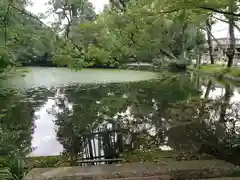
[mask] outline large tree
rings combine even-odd
[[[7,69],[7,67],[23,63],[26,64],[31,63],[35,63],[46,53],[50,54],[54,50],[53,43],[55,39],[52,31],[47,27],[35,16],[30,13],[26,9],[28,2],[24,1],[19,1],[14,0],[10,1],[0,1],[0,13],[2,18],[0,22],[0,53],[1,63],[0,67],[2,72]]]
[[[191,0],[191,1],[180,0],[180,1],[167,0],[162,2],[158,2],[161,3],[167,3],[166,9],[161,12],[167,13],[171,13],[176,11],[180,11],[183,9],[190,11],[193,10],[198,12],[199,14],[204,15],[204,14],[208,16],[214,13],[215,14],[220,15],[224,15],[226,18],[225,22],[227,22],[229,27],[229,45],[227,49],[222,48],[220,43],[218,42],[217,42],[220,46],[226,55],[227,55],[228,59],[227,67],[231,67],[233,65],[233,61],[235,53],[235,38],[234,29],[236,26],[239,31],[239,27],[235,24],[240,16],[238,2],[239,4],[239,0],[222,0],[218,1],[214,0],[210,0],[204,1],[205,0],[195,1]],[[211,32],[211,28],[209,28],[209,23],[207,23],[207,30],[209,37],[211,34],[212,38],[213,38],[217,41],[213,34]],[[208,18],[206,17],[206,19],[210,19]]]

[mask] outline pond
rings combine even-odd
[[[1,140],[0,153],[4,154],[12,152],[28,156],[45,156],[58,155],[63,153],[83,155],[91,147],[99,150],[98,155],[104,155],[104,145],[111,141],[93,140],[86,142],[83,138],[86,134],[94,133],[101,129],[112,129],[117,126],[127,131],[122,138],[124,152],[134,154],[139,153],[143,158],[143,153],[149,152],[166,151],[196,153],[207,153],[234,163],[239,163],[238,154],[240,149],[239,120],[240,113],[239,109],[240,95],[238,86],[217,81],[211,78],[188,73],[174,73],[165,71],[158,73],[140,71],[118,70],[104,70],[88,69],[77,72],[64,68],[31,68],[24,78],[11,78],[1,84],[5,87],[2,91],[0,108],[1,112],[0,121],[0,130]],[[117,139],[111,136],[107,139]]]

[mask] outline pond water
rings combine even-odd
[[[131,82],[143,80],[147,80],[156,77],[154,73],[150,72],[144,72],[129,70],[105,69],[84,69],[80,71],[71,70],[67,68],[37,67],[33,67],[29,68],[23,68],[28,72],[24,78],[12,78],[7,80],[3,83],[5,87],[14,87],[22,89],[22,88],[26,89],[36,87],[43,87],[48,88],[66,86],[70,84],[88,84],[111,83],[118,83]]]
[[[218,158],[227,160],[236,163],[240,163],[238,155],[240,148],[239,123],[240,113],[239,109],[240,95],[238,85],[219,82],[211,78],[187,73],[174,73],[166,72],[156,73],[140,71],[116,70],[100,70],[90,69],[77,72],[71,71],[65,68],[31,68],[26,76],[21,78],[11,78],[1,84],[5,87],[2,91],[0,107],[1,112],[0,121],[0,154],[16,152],[29,156],[43,156],[58,155],[63,153],[76,154],[85,154],[87,149],[97,155],[104,155],[106,144],[110,144],[117,139],[119,133],[108,137],[112,141],[95,137],[86,141],[83,137],[97,132],[101,129],[112,129],[116,127],[126,130],[121,140],[125,152],[148,152],[152,153],[159,150],[168,151],[212,154]]]

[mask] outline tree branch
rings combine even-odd
[[[48,26],[36,16],[32,14],[31,13],[26,11],[23,9],[17,8],[19,7],[12,6],[12,8],[22,13],[23,14],[24,14],[38,21],[43,25],[48,28],[52,30],[49,26]]]
[[[29,12],[28,12],[23,9],[19,9],[18,7],[12,6],[12,8],[20,12],[25,15],[34,19],[41,23],[41,24],[50,30],[52,30],[50,31],[56,35],[56,37],[58,37],[54,31],[47,25],[37,17]],[[73,45],[73,46],[79,50],[81,49],[74,43],[73,43],[72,39],[71,42]],[[79,54],[75,52],[76,54],[81,55]]]
[[[240,17],[240,13],[237,13],[225,11],[211,7],[205,6],[207,5],[203,5],[198,7],[201,9],[208,10],[218,13],[227,15],[231,15],[235,16]]]
[[[157,12],[161,14],[166,14],[176,12],[184,9],[186,8],[178,8],[180,9],[175,9],[163,11]]]
[[[66,32],[65,37],[68,38],[69,36],[70,31],[70,27],[72,23],[73,19],[72,19],[70,14],[70,18],[68,17],[66,13],[64,13],[64,15],[68,22],[66,29]],[[71,14],[71,11],[68,12]]]
[[[200,9],[207,10],[221,14],[227,15],[231,15],[235,16],[240,17],[240,13],[238,13],[230,12],[218,9],[211,7],[209,7],[205,5],[200,5],[202,6],[192,7],[186,8],[182,7],[184,8],[171,9],[173,10],[169,9],[171,10],[161,11],[157,13],[164,14],[171,13],[179,11],[185,9]]]
[[[229,22],[226,20],[213,16],[213,18],[214,18],[220,21],[224,22],[228,24]],[[234,23],[235,28],[240,32],[240,27]]]
[[[220,48],[224,53],[227,53],[221,44],[215,37],[212,33],[210,29],[207,27],[206,28],[202,28],[203,30],[208,31],[211,36],[216,42]]]
[[[11,7],[14,1],[15,0],[11,0],[8,5],[6,13],[3,20],[4,26],[4,34],[5,48],[7,45],[7,29],[8,19]]]

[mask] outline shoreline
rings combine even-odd
[[[220,79],[224,79],[236,82],[240,82],[240,77],[236,77],[231,75],[225,74],[222,72],[214,72],[210,70],[202,69],[196,69],[192,67],[187,67],[187,70],[192,71],[193,71],[207,75],[215,77]],[[239,70],[240,72],[240,67]]]

